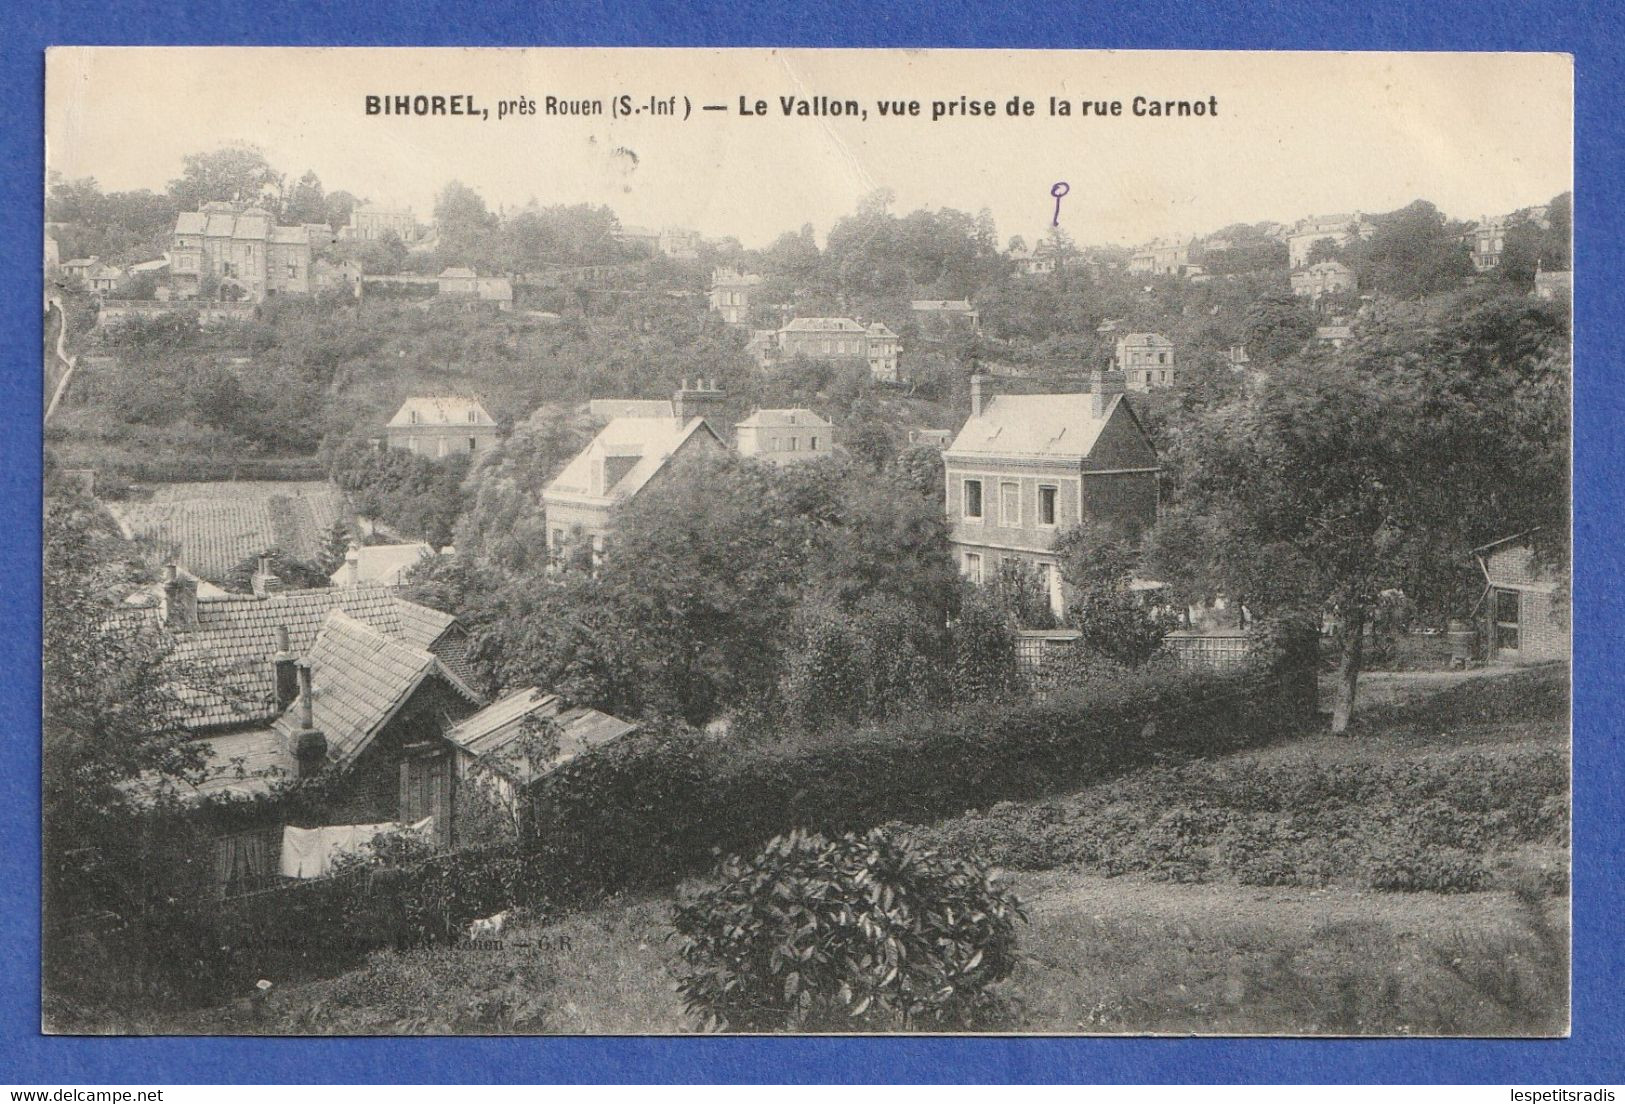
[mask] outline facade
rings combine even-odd
[[[1295,269],[1307,266],[1315,243],[1328,239],[1339,249],[1357,238],[1369,238],[1376,228],[1361,213],[1350,214],[1337,214],[1307,217],[1296,224],[1286,235],[1290,268]]]
[[[954,434],[951,430],[927,428],[912,428],[908,432],[908,441],[910,445],[922,445],[944,450],[951,444]]]
[[[1023,246],[1010,252],[1010,257],[1016,264],[1016,270],[1019,275],[1030,277],[1049,275],[1057,269],[1058,257],[1053,245],[1047,239],[1039,241],[1034,247]]]
[[[1526,532],[1476,549],[1474,554],[1485,577],[1486,589],[1478,611],[1488,663],[1534,663],[1565,659],[1570,655],[1569,593],[1566,573],[1540,562]]]
[[[1128,271],[1133,274],[1182,276],[1190,274],[1190,244],[1186,242],[1157,241],[1137,251],[1130,259]]]
[[[1039,571],[1046,581],[1053,610],[1064,611],[1065,593],[1053,546],[1058,535],[1086,521],[1105,523],[1136,537],[1157,519],[1159,462],[1154,448],[1133,412],[1118,373],[1094,372],[1089,393],[985,396],[986,377],[972,377],[972,414],[944,454],[950,540],[961,572],[973,583],[991,583],[1008,562]]]
[[[738,326],[747,324],[750,316],[750,298],[755,288],[761,284],[762,276],[755,274],[742,274],[736,269],[719,269],[714,270],[709,295],[710,309],[719,313],[728,325]]]
[[[341,231],[341,236],[348,240],[363,241],[378,241],[392,234],[404,242],[411,242],[416,237],[416,221],[410,208],[388,208],[373,204],[361,204],[352,209],[349,224]]]
[[[702,415],[667,417],[615,417],[594,438],[542,491],[549,533],[550,570],[557,572],[580,566],[594,570],[603,559],[615,509],[657,486],[681,458],[724,454],[727,448]]]
[[[1499,267],[1504,249],[1507,219],[1503,217],[1483,218],[1470,233],[1469,240],[1472,261],[1476,272],[1490,272]]]
[[[806,408],[760,409],[735,426],[736,449],[741,454],[778,466],[819,459],[831,454],[834,442],[834,425]]]
[[[797,317],[777,331],[761,363],[770,364],[777,360],[798,355],[817,360],[850,359],[866,361],[875,380],[893,382],[898,379],[898,361],[901,349],[899,336],[879,321],[866,325],[850,318],[814,317]]]
[[[85,273],[84,280],[87,289],[97,294],[106,294],[114,291],[125,276],[124,270],[115,266],[98,263]]]
[[[432,458],[439,458],[459,453],[467,453],[477,456],[489,450],[498,440],[500,433],[498,425],[476,398],[469,397],[409,397],[385,427],[388,445]]]
[[[1114,369],[1123,375],[1126,388],[1131,391],[1144,392],[1178,383],[1173,343],[1163,335],[1154,333],[1126,333],[1117,338],[1114,354]]]
[[[662,255],[677,260],[690,260],[697,259],[701,242],[701,237],[698,231],[675,227],[667,227],[660,232],[657,242],[657,248]]]
[[[968,300],[917,300],[911,302],[911,312],[923,331],[939,331],[962,327],[968,328],[973,333],[979,332],[979,313]]]
[[[1316,300],[1328,295],[1349,294],[1358,290],[1358,281],[1352,269],[1338,261],[1328,259],[1292,272],[1289,279],[1294,296],[1307,297]]]
[[[269,212],[259,207],[242,208],[227,202],[210,202],[197,212],[182,212],[177,218],[170,254],[170,282],[175,294],[183,298],[199,296],[205,279],[217,279],[223,287],[235,287],[240,296],[256,303],[276,294],[304,294],[310,291],[311,242],[305,226],[277,226]]]

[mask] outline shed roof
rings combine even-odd
[[[530,688],[510,693],[462,722],[447,733],[448,738],[471,753],[483,757],[497,757],[497,766],[525,783],[546,773],[578,756],[635,730],[635,724],[587,707],[564,708],[557,695]],[[558,748],[553,758],[546,764],[537,764],[522,758],[503,763],[501,758],[523,734],[525,721],[530,718],[554,720],[558,727]]]
[[[1123,402],[1123,395],[1113,395],[1101,415],[1094,414],[1092,394],[997,395],[985,405],[981,414],[968,419],[947,451],[951,454],[994,457],[1004,456],[1081,460],[1089,458],[1102,431]]]

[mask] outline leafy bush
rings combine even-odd
[[[981,1025],[1000,1004],[989,987],[1009,976],[1017,962],[1015,921],[1025,918],[1014,895],[995,887],[981,866],[913,848],[879,830],[832,840],[797,830],[775,838],[752,859],[728,858],[716,884],[678,904],[673,918],[686,968],[678,983],[688,1009],[716,1027],[733,1030],[880,1030],[902,1028],[967,1029]]]

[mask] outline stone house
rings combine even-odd
[[[1473,553],[1485,578],[1486,587],[1477,611],[1485,646],[1486,661],[1493,663],[1538,663],[1570,657],[1570,603],[1567,570],[1541,562],[1531,542],[1532,531],[1510,537],[1476,548]]]
[[[412,242],[416,236],[416,221],[410,208],[389,208],[369,203],[359,205],[352,209],[349,224],[341,229],[340,236],[346,240],[365,241],[375,241],[383,239],[392,233],[403,242]]]
[[[805,408],[758,409],[750,417],[735,425],[736,450],[743,456],[748,456],[776,466],[781,466],[823,458],[832,452],[834,441],[834,424]]]
[[[1290,287],[1295,296],[1308,297],[1316,301],[1326,296],[1352,293],[1358,290],[1358,281],[1352,269],[1336,260],[1326,260],[1290,273]]]
[[[1123,375],[1126,388],[1131,391],[1147,392],[1155,388],[1175,385],[1178,379],[1173,342],[1163,335],[1155,333],[1124,333],[1115,342],[1113,369]]]
[[[1375,225],[1358,212],[1350,214],[1334,214],[1308,217],[1300,221],[1286,234],[1290,269],[1305,268],[1316,243],[1325,240],[1340,248],[1359,238],[1370,238],[1375,231]]]
[[[761,284],[762,276],[755,274],[742,274],[736,269],[719,268],[714,271],[708,297],[710,309],[719,313],[726,324],[736,326],[747,324],[750,316],[750,300],[755,288]]]
[[[874,322],[867,325],[851,318],[825,317],[796,317],[776,331],[772,344],[765,352],[767,364],[797,355],[816,360],[852,359],[866,361],[875,380],[894,383],[898,377],[898,361],[901,347],[898,335],[882,323]]]
[[[1102,522],[1135,537],[1155,523],[1159,498],[1157,453],[1124,394],[1122,374],[1097,370],[1092,375],[1088,394],[988,395],[989,378],[972,377],[972,414],[945,452],[946,510],[952,548],[961,573],[975,584],[991,582],[1007,562],[1024,564],[1039,571],[1046,582],[1053,610],[1064,611],[1065,593],[1053,546],[1058,535],[1084,522]]]
[[[176,295],[183,298],[199,296],[204,279],[215,278],[225,287],[235,287],[242,297],[254,302],[279,294],[304,294],[310,291],[311,244],[306,226],[278,226],[269,212],[257,206],[243,208],[219,201],[205,204],[199,211],[178,214],[170,251],[170,281]]]
[[[462,452],[477,456],[489,450],[499,440],[500,428],[477,398],[461,396],[409,397],[384,428],[389,448],[400,448],[431,458],[439,458]]]
[[[930,332],[950,331],[957,327],[963,327],[974,333],[979,333],[979,313],[968,300],[916,300],[911,302],[911,312],[923,331]]]

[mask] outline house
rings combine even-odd
[[[1491,271],[1499,266],[1504,250],[1508,219],[1503,216],[1494,218],[1484,217],[1468,234],[1467,239],[1475,271],[1481,273]]]
[[[736,269],[717,268],[713,273],[709,297],[710,309],[719,313],[726,324],[737,326],[747,324],[750,314],[750,298],[754,289],[760,285],[762,277],[756,274],[742,274]]]
[[[474,270],[466,267],[454,266],[445,268],[437,276],[437,295],[452,297],[475,297],[478,293],[478,278]]]
[[[1535,663],[1569,658],[1570,652],[1569,594],[1567,569],[1541,562],[1531,540],[1536,530],[1498,540],[1473,550],[1487,585],[1477,611],[1485,643],[1486,661],[1493,663]]]
[[[1227,348],[1224,355],[1225,363],[1234,371],[1244,371],[1250,363],[1250,357],[1244,345],[1235,345]]]
[[[1286,235],[1290,268],[1296,269],[1308,266],[1311,254],[1317,242],[1328,241],[1339,250],[1357,238],[1364,239],[1371,237],[1376,226],[1358,212],[1351,214],[1334,214],[1309,217],[1299,221]]]
[[[1178,382],[1173,343],[1163,335],[1155,333],[1126,333],[1116,338],[1113,369],[1123,375],[1127,389],[1131,391],[1146,392],[1158,387],[1170,386]]]
[[[45,274],[50,275],[59,269],[61,265],[60,248],[58,241],[54,236],[47,234],[44,238],[44,256],[43,261]]]
[[[899,337],[881,322],[866,325],[851,318],[823,317],[796,317],[778,330],[767,354],[767,363],[799,355],[816,360],[854,359],[867,362],[873,379],[889,382],[898,380]]]
[[[347,553],[345,560],[330,576],[330,585],[335,587],[352,586],[365,584],[394,588],[401,585],[406,574],[424,560],[434,558],[435,552],[431,546],[423,542],[352,547]]]
[[[348,226],[341,229],[340,236],[346,240],[365,241],[378,241],[392,234],[404,242],[411,242],[416,236],[416,221],[410,208],[391,208],[366,202],[352,209]]]
[[[311,272],[312,289],[319,293],[341,292],[359,298],[363,273],[362,265],[353,261],[339,261],[323,257],[312,261]]]
[[[217,280],[223,289],[233,287],[239,296],[255,303],[278,294],[304,294],[310,291],[311,242],[306,226],[278,226],[270,212],[258,206],[243,207],[218,200],[204,204],[200,210],[178,214],[170,250],[172,287],[181,298],[199,296],[206,280]]]
[[[84,274],[84,281],[88,290],[102,294],[113,292],[125,276],[124,269],[99,263]]]
[[[673,415],[613,417],[542,491],[549,532],[548,545],[554,571],[567,569],[572,554],[580,555],[588,567],[596,567],[604,555],[615,509],[658,486],[683,457],[725,454],[726,446],[705,415],[713,417],[725,394],[714,388],[689,388],[686,384],[673,399]]]
[[[170,265],[170,257],[166,254],[160,257],[130,265],[128,272],[133,276],[149,272],[158,273],[166,271]]]
[[[1055,271],[1059,260],[1056,248],[1051,240],[1045,239],[1030,248],[1023,243],[1011,249],[1009,255],[1011,260],[1015,263],[1017,275],[1029,277],[1047,275]]]
[[[910,428],[907,438],[910,445],[922,445],[944,450],[950,445],[954,435],[952,431],[944,429],[920,428]]]
[[[489,450],[499,439],[501,429],[476,398],[459,396],[409,397],[384,428],[388,445],[436,459],[464,451],[477,456]]]
[[[658,251],[663,255],[676,260],[692,260],[697,258],[701,242],[701,237],[698,231],[685,228],[667,227],[660,232],[657,242]]]
[[[524,786],[574,759],[636,730],[637,725],[587,707],[566,707],[557,695],[530,688],[511,692],[449,729],[447,739],[456,746],[457,779],[460,785],[476,780],[491,787],[501,806],[516,810],[515,799]],[[551,726],[556,743],[546,760],[537,762],[537,755],[524,738],[539,725]]]
[[[59,267],[63,279],[67,281],[77,280],[86,281],[91,271],[99,267],[101,263],[99,257],[93,256],[86,258],[77,258],[62,262]]]
[[[1190,274],[1190,242],[1163,241],[1159,240],[1141,248],[1131,256],[1128,269],[1131,274],[1184,276]]]
[[[1023,564],[1043,574],[1054,611],[1064,610],[1065,594],[1053,546],[1058,535],[1084,522],[1099,522],[1136,537],[1157,519],[1159,462],[1155,449],[1125,396],[1122,374],[1097,370],[1091,376],[1089,393],[988,396],[991,379],[972,377],[971,415],[944,454],[947,518],[953,551],[961,572],[973,583],[991,582],[1007,564]]]
[[[481,302],[493,304],[501,311],[511,311],[513,306],[514,293],[511,281],[504,277],[481,277],[476,280],[475,295]]]
[[[1572,271],[1558,271],[1548,272],[1537,269],[1533,294],[1535,298],[1543,300],[1552,300],[1572,297]]]
[[[911,312],[923,331],[950,331],[961,326],[973,333],[979,333],[979,313],[968,300],[916,300],[911,302]]]
[[[1336,260],[1326,260],[1292,272],[1290,276],[1290,284],[1293,295],[1318,300],[1325,296],[1354,293],[1358,288],[1358,281],[1352,269]]]
[[[1330,347],[1335,351],[1344,348],[1352,339],[1352,326],[1345,324],[1317,326],[1315,333],[1315,339],[1318,344]]]
[[[750,417],[735,425],[736,448],[739,453],[776,466],[781,466],[825,457],[832,451],[834,440],[834,425],[806,408],[758,409]]]

